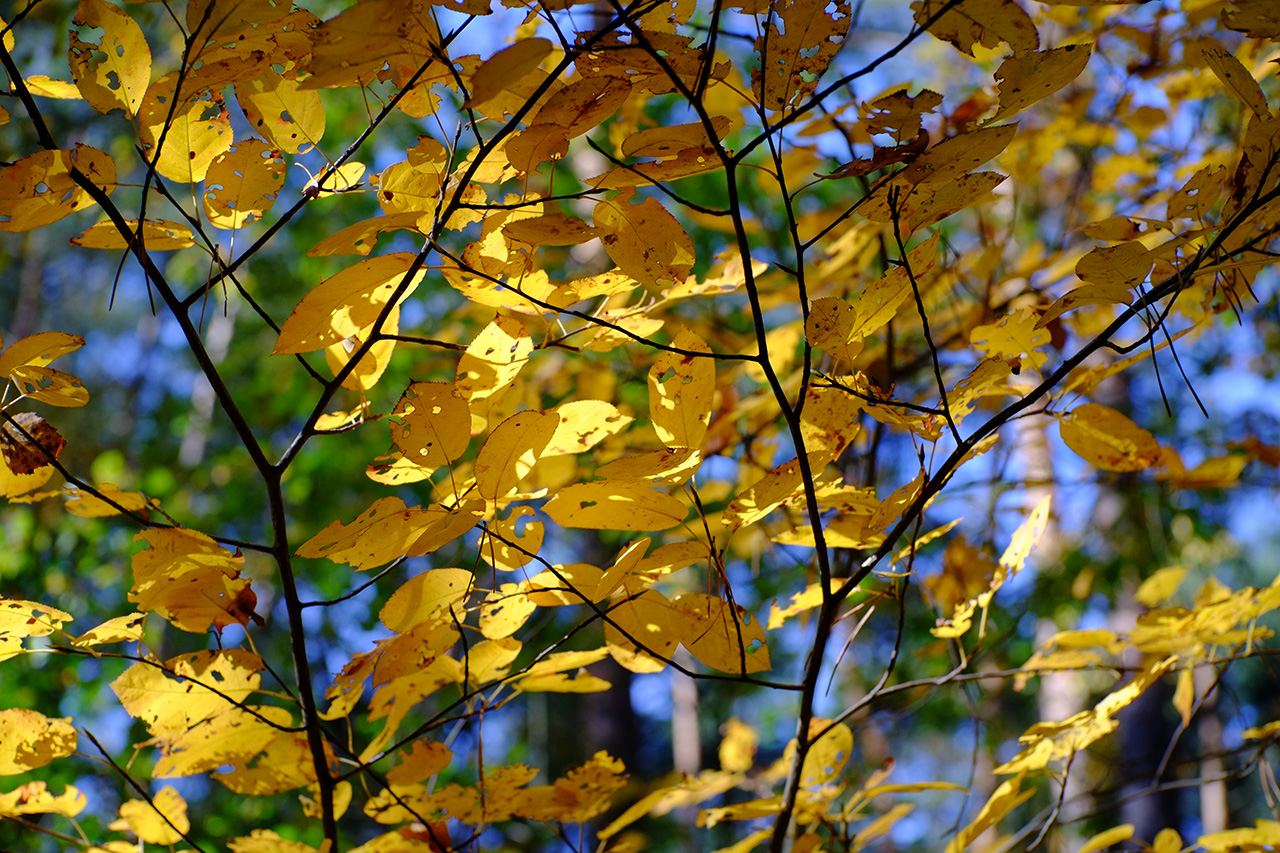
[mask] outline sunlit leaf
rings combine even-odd
[[[75,29],[70,32],[70,67],[77,86],[85,101],[102,113],[121,108],[131,117],[138,112],[150,82],[152,57],[141,28],[130,16],[118,7],[102,0],[80,0],[73,20],[74,24],[92,29],[100,28],[105,32],[99,42],[83,42]]]
[[[69,718],[53,719],[33,710],[15,708],[0,710],[0,775],[17,775],[48,764],[56,759],[70,755],[76,751],[77,733]]]
[[[1064,442],[1087,462],[1102,470],[1126,472],[1142,470],[1158,463],[1160,456],[1160,447],[1154,436],[1114,409],[1097,403],[1085,403],[1059,418],[1060,431]]]

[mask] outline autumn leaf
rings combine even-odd
[[[602,240],[609,255],[622,271],[650,289],[657,290],[663,286],[682,281],[691,271],[695,260],[693,243],[676,219],[655,198],[646,198],[638,204],[631,203],[633,190],[620,191],[613,199],[597,203],[593,215],[593,224],[603,232]]]
[[[77,741],[77,731],[71,726],[69,718],[51,719],[36,711],[24,709],[0,709],[0,775],[17,775],[48,764],[58,758],[75,753]]]
[[[73,21],[78,26],[104,30],[100,42],[83,42],[75,30],[70,31],[70,64],[73,77],[84,100],[101,113],[123,108],[130,118],[137,114],[150,83],[152,56],[141,29],[132,17],[116,6],[101,0],[80,0]]]
[[[106,153],[79,143],[74,150],[43,151],[23,157],[0,168],[0,231],[25,232],[48,225],[95,203],[87,191],[76,183],[72,173],[73,168],[106,194],[113,192],[116,186],[116,169],[114,161]]]
[[[273,354],[302,353],[322,349],[373,326],[395,292],[400,289],[399,299],[403,299],[415,290],[422,278],[422,271],[411,277],[406,274],[414,266],[415,256],[408,253],[395,253],[367,259],[341,271],[310,290],[290,315],[281,329]]]
[[[1060,433],[1067,446],[1092,465],[1103,470],[1125,472],[1142,470],[1158,463],[1160,456],[1160,447],[1154,436],[1114,409],[1097,403],[1085,403],[1059,418]]]

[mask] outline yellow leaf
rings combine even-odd
[[[87,805],[87,798],[80,790],[70,785],[65,786],[63,794],[56,796],[48,792],[46,783],[42,781],[33,781],[6,793],[0,793],[0,817],[17,817],[29,814],[58,814],[73,817],[80,813]]]
[[[1047,526],[1052,495],[1046,495],[1037,505],[1014,533],[1009,544],[1000,559],[999,564],[1002,571],[998,571],[992,581],[992,587],[996,588],[1023,568],[1028,557],[1043,535]]]
[[[233,649],[216,652],[206,651],[173,658],[162,667],[152,662],[136,662],[110,684],[127,713],[143,723],[152,735],[168,739],[178,737],[198,723],[230,709],[260,687],[262,662],[255,654],[242,650]],[[177,678],[171,678],[165,669],[172,671]]]
[[[325,133],[326,116],[318,91],[302,89],[296,78],[283,76],[267,68],[249,80],[237,82],[235,86],[237,100],[254,130],[261,133],[277,148],[285,153],[296,154],[317,145]]]
[[[814,718],[810,723],[810,735],[825,729],[823,733],[811,742],[801,770],[801,785],[810,788],[819,787],[835,781],[840,775],[852,755],[853,735],[849,727],[842,723],[831,724],[830,720]]]
[[[797,105],[814,92],[819,78],[841,46],[852,21],[847,0],[839,0],[830,13],[824,0],[774,0],[770,4],[768,30],[755,38],[755,50],[760,62],[752,70],[753,91],[759,103],[769,111],[779,111]]]
[[[144,225],[141,239],[149,252],[166,251],[187,248],[194,245],[194,236],[188,226],[167,220],[147,219]],[[127,249],[138,225],[138,219],[126,220],[131,230],[127,236],[121,233],[111,221],[105,220],[92,226],[70,241],[74,245],[94,249]]]
[[[602,647],[594,650],[551,653],[539,660],[514,682],[515,687],[524,692],[570,692],[574,693],[601,692],[610,688],[609,682],[592,675],[583,668],[609,656],[608,648]],[[567,671],[578,669],[576,677],[570,678]]]
[[[609,436],[617,434],[627,427],[634,419],[621,413],[613,404],[599,400],[580,400],[563,403],[549,411],[554,412],[558,419],[555,432],[542,453],[543,457],[566,455],[585,452]]]
[[[401,498],[388,496],[378,499],[348,525],[336,520],[298,547],[295,553],[299,556],[312,559],[324,558],[365,570],[379,566],[406,554],[424,530],[441,520],[448,512],[442,508],[406,507]]]
[[[1000,109],[988,121],[993,123],[1004,120],[1038,101],[1055,93],[1073,81],[1085,68],[1091,55],[1091,46],[1086,44],[1072,44],[1049,50],[1016,53],[1003,61],[995,73],[999,91]]]
[[[408,750],[400,754],[399,762],[387,772],[386,777],[390,785],[407,785],[423,781],[447,767],[453,756],[453,752],[444,744],[436,741],[416,740]]]
[[[172,845],[181,841],[190,828],[186,802],[173,788],[166,786],[153,797],[151,803],[141,800],[129,800],[120,806],[119,812],[128,829],[138,836],[139,840],[146,844],[163,845]],[[114,823],[111,828],[117,828]]]
[[[314,257],[349,254],[369,255],[377,243],[377,238],[382,234],[398,230],[416,230],[422,215],[415,210],[388,216],[384,215],[366,219],[346,227],[327,237],[318,243],[307,253],[307,257]]]
[[[97,518],[114,516],[122,511],[98,496],[70,485],[65,492],[71,499],[63,506],[69,513],[83,517]],[[145,511],[149,504],[148,498],[140,492],[122,492],[114,483],[102,483],[95,486],[99,493],[129,511],[136,512]]]
[[[1050,343],[1050,333],[1039,326],[1039,315],[1030,308],[1022,307],[1015,313],[1004,316],[995,323],[977,326],[969,333],[973,347],[987,357],[1003,359],[1020,369],[1023,365],[1038,369],[1048,358],[1039,348]]]
[[[169,528],[145,530],[135,535],[134,541],[148,546],[132,555],[134,582],[127,599],[136,604],[141,611],[153,611],[181,630],[203,634],[212,626],[223,627],[234,622],[245,626],[253,617],[252,604],[256,601],[247,578],[240,577],[244,561],[242,554],[232,554],[204,534],[186,529]]]
[[[479,66],[473,74],[470,83],[470,95],[464,106],[469,107],[488,101],[508,87],[536,69],[543,59],[551,53],[553,43],[543,38],[530,38],[519,41],[495,54]]]
[[[604,634],[609,654],[624,668],[637,673],[652,673],[662,671],[681,640],[681,614],[675,610],[671,601],[657,590],[647,589],[637,595],[631,596],[609,608]]]
[[[451,464],[465,452],[470,443],[470,418],[466,402],[452,383],[416,382],[409,386],[392,413],[391,424],[391,437],[406,458],[416,465],[435,467]]]
[[[1128,683],[1107,695],[1093,709],[1080,712],[1062,722],[1041,722],[1030,727],[1018,740],[1025,745],[1021,753],[993,770],[998,774],[1020,774],[1045,768],[1051,762],[1069,757],[1115,730],[1119,724],[1114,718],[1118,712],[1132,703],[1153,683],[1172,667],[1177,658],[1171,657],[1161,661],[1152,661]]]
[[[1266,99],[1261,87],[1258,82],[1237,58],[1211,39],[1206,39],[1200,46],[1204,61],[1223,84],[1227,91],[1237,100],[1250,109],[1259,120],[1266,121],[1271,118]]]
[[[650,197],[637,204],[630,203],[635,190],[625,189],[612,199],[598,202],[593,212],[593,224],[604,232],[602,241],[609,256],[622,271],[653,291],[681,282],[690,274],[695,260],[694,247],[691,239],[671,213],[655,198]]]
[[[595,472],[596,477],[614,480],[645,480],[654,485],[679,485],[687,481],[698,469],[702,461],[701,453],[696,448],[680,447],[646,452],[620,458],[599,467]]]
[[[901,179],[908,184],[937,184],[956,179],[993,159],[1007,148],[1019,127],[1015,124],[991,126],[944,139],[914,160],[901,174]]]
[[[1128,241],[1115,246],[1095,248],[1083,257],[1076,265],[1076,273],[1082,280],[1091,284],[1107,286],[1113,288],[1129,288],[1143,281],[1152,268],[1154,260],[1150,252],[1138,241]]]
[[[599,229],[589,225],[584,221],[558,212],[535,217],[510,221],[503,226],[503,231],[509,238],[539,246],[557,246],[574,245],[586,242],[599,236]]]
[[[966,0],[962,3],[953,5],[941,0],[915,0],[911,5],[916,23],[921,26],[928,25],[929,32],[939,39],[949,42],[959,51],[969,56],[975,56],[975,47],[994,49],[1004,41],[1015,51],[1035,50],[1040,42],[1032,18],[1015,0]]]
[[[504,678],[509,672],[512,663],[518,655],[522,647],[520,642],[509,638],[491,639],[472,645],[464,663],[468,681],[473,685],[481,685]]]
[[[1180,835],[1176,830],[1169,828],[1164,828],[1158,833],[1152,843],[1152,849],[1153,853],[1180,853],[1183,848],[1183,843]]]
[[[512,416],[495,428],[477,454],[474,468],[477,490],[482,497],[491,501],[507,496],[515,490],[519,482],[533,467],[556,430],[558,420],[552,412],[525,411]]]
[[[850,331],[851,339],[858,339],[874,333],[887,324],[896,314],[900,305],[912,295],[912,287],[910,278],[902,267],[896,267],[864,287],[856,299],[857,319]],[[931,237],[910,250],[907,259],[917,283],[932,270],[936,261],[937,247],[941,232],[935,232]]]
[[[582,563],[559,565],[541,572],[529,581],[529,597],[539,606],[558,606],[579,604],[595,600],[595,592],[603,573],[601,569],[593,565]]]
[[[663,158],[675,156],[686,149],[707,147],[710,142],[705,125],[701,121],[667,127],[656,127],[636,132],[623,141],[619,147],[624,157],[638,156]],[[728,116],[712,116],[710,121],[718,139],[732,127],[736,120]]]
[[[515,571],[532,561],[541,547],[545,533],[545,526],[537,520],[522,521],[534,515],[534,510],[527,506],[518,506],[513,509],[506,519],[496,519],[490,523],[478,546],[481,557],[497,569],[503,571]],[[523,533],[517,532],[522,525]]]
[[[0,597],[0,662],[23,652],[22,640],[28,637],[48,636],[61,629],[63,624],[72,620],[72,616],[66,612],[34,602]]]
[[[420,624],[450,619],[444,613],[465,599],[471,589],[474,578],[471,572],[458,568],[439,568],[418,574],[404,583],[388,600],[379,612],[379,619],[389,629],[396,632],[405,632]]]
[[[716,388],[715,368],[713,359],[664,351],[658,358],[648,372],[650,416],[660,441],[669,447],[699,448],[710,420]],[[700,337],[685,327],[672,340],[672,346],[693,353],[710,353],[710,349]]]
[[[1187,566],[1173,566],[1160,569],[1153,573],[1143,581],[1134,595],[1136,601],[1148,607],[1154,607],[1170,601],[1188,572]]]
[[[62,100],[83,100],[80,90],[75,83],[51,78],[45,75],[31,75],[24,80],[25,84],[32,95]],[[5,115],[7,122],[7,111]]]
[[[542,509],[562,527],[577,528],[650,531],[668,529],[681,523],[688,514],[688,508],[676,498],[650,488],[645,484],[632,481],[603,481],[570,485],[560,490]]]
[[[763,478],[738,494],[724,511],[722,518],[724,525],[733,531],[761,520],[783,503],[804,493],[799,459],[793,459],[767,473]],[[832,454],[825,452],[809,454],[808,459],[811,471],[816,475],[832,460]]]
[[[1097,403],[1085,403],[1059,418],[1060,433],[1064,442],[1076,453],[1093,466],[1106,471],[1129,472],[1142,470],[1158,463],[1160,459],[1160,446],[1154,436],[1114,409]]]
[[[644,161],[629,165],[616,167],[600,175],[586,179],[585,183],[601,190],[624,189],[663,183],[681,178],[719,170],[724,167],[724,161],[713,147],[685,149],[672,159],[653,161]]]
[[[261,219],[264,213],[271,208],[284,184],[285,164],[279,152],[261,140],[250,139],[235,143],[230,149],[214,158],[205,175],[204,212],[213,226],[226,230],[234,230]]]
[[[773,630],[781,626],[792,617],[799,614],[819,607],[823,600],[823,589],[821,583],[814,582],[808,585],[800,592],[792,596],[788,604],[784,606],[779,606],[777,598],[773,600],[768,621],[765,626],[766,630]],[[839,588],[843,582],[843,578],[832,578],[830,585],[831,589]]]
[[[851,365],[863,349],[861,339],[853,334],[858,318],[858,312],[854,305],[842,299],[831,297],[823,297],[812,301],[805,325],[805,336],[810,346],[823,350],[838,359],[842,359]]]
[[[410,149],[411,159],[391,165],[376,177],[378,202],[387,216],[411,213],[421,216],[434,216],[439,202],[439,197],[446,175],[448,152],[437,142],[425,136],[414,149]]]
[[[998,786],[972,822],[957,832],[945,849],[945,853],[963,853],[978,837],[1021,804],[1035,794],[1035,790],[1021,791],[1022,774],[1005,781]]]
[[[0,376],[10,376],[16,368],[27,366],[44,367],[61,356],[77,350],[84,345],[84,338],[61,332],[43,332],[19,339],[0,353]]]
[[[401,252],[362,260],[327,279],[312,289],[300,302],[284,323],[272,354],[301,353],[319,350],[372,327],[392,296],[406,282],[406,275],[416,259],[412,253]],[[403,287],[398,299],[403,299],[413,292],[422,279],[423,271],[419,270]]]
[[[467,401],[471,415],[471,431],[478,432],[487,427],[489,413],[500,400],[528,360],[533,348],[533,340],[519,320],[500,314],[473,340],[459,360],[456,372],[456,385],[458,394]]]
[[[72,639],[71,644],[78,647],[87,648],[110,643],[125,642],[139,642],[142,638],[145,625],[145,614],[134,613],[128,615],[111,618],[94,628]]]
[[[25,232],[48,225],[95,203],[85,190],[75,183],[71,173],[73,168],[83,174],[96,186],[110,194],[116,187],[116,170],[114,162],[107,154],[94,148],[78,144],[74,150],[42,151],[23,157],[0,169],[0,231]]]
[[[342,383],[343,387],[356,392],[367,391],[376,385],[388,367],[396,346],[395,339],[380,339],[373,343]],[[325,348],[326,363],[334,377],[350,362],[352,356],[365,342],[367,335],[364,330]],[[386,336],[399,334],[400,308],[398,304],[391,309],[381,330]],[[318,418],[316,430],[323,429]],[[341,420],[337,425],[344,425]]]
[[[512,583],[504,583],[488,594],[481,606],[479,625],[481,634],[488,639],[500,639],[510,636],[523,626],[536,610],[536,606],[525,593],[523,585]]]
[[[73,754],[76,749],[78,735],[69,718],[50,718],[34,710],[11,708],[0,710],[0,775],[17,775],[48,764],[56,759]]]
[[[179,72],[172,72],[150,83],[138,114],[140,136],[147,158],[154,161],[156,170],[162,177],[185,185],[203,181],[210,165],[217,156],[229,150],[233,142],[233,132],[229,116],[220,94],[205,92],[192,99],[186,89],[180,98],[177,89],[180,81]],[[163,134],[163,146],[157,150]]]
[[[755,729],[732,716],[721,728],[723,737],[718,748],[718,756],[722,770],[737,773],[749,771],[753,765],[759,742],[758,734]]]
[[[604,601],[635,572],[646,553],[652,541],[651,537],[643,537],[622,549],[618,554],[613,565],[604,571],[593,594],[593,600],[597,602]]]
[[[751,613],[714,595],[696,593],[679,595],[670,604],[680,616],[681,642],[696,659],[713,669],[736,674],[746,674],[767,671],[771,665],[763,627]]]
[[[1221,831],[1200,836],[1197,840],[1196,845],[1214,853],[1227,853],[1227,851],[1251,851],[1273,849],[1280,844],[1280,821],[1257,819],[1253,828],[1243,828]]]
[[[100,42],[83,42],[75,29],[70,31],[69,61],[72,75],[84,100],[102,114],[122,107],[131,119],[139,110],[150,82],[152,56],[141,29],[130,16],[114,5],[100,0],[80,0],[73,21],[78,26],[104,30]]]
[[[887,834],[897,822],[914,810],[915,806],[911,803],[897,803],[886,812],[876,817],[859,830],[854,839],[854,849],[862,849],[875,840]]]

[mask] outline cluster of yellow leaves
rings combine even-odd
[[[329,20],[264,4],[189,3],[184,68],[159,70],[140,25],[107,0],[80,0],[69,39],[70,84],[33,78],[14,82],[25,95],[78,97],[102,114],[120,110],[135,125],[146,166],[164,180],[192,185],[207,224],[231,232],[262,222],[281,195],[290,160],[319,146],[327,128],[321,89],[392,83],[395,109],[415,119],[433,115],[448,92],[481,128],[504,126],[466,152],[426,135],[368,181],[381,212],[322,239],[308,254],[361,258],[310,287],[277,332],[273,355],[323,353],[328,369],[362,404],[309,422],[305,436],[385,419],[391,447],[366,472],[388,488],[420,483],[432,494],[421,506],[383,495],[350,522],[332,521],[295,551],[363,571],[434,553],[480,527],[479,555],[493,570],[436,567],[403,581],[377,613],[385,635],[334,675],[322,719],[382,723],[355,751],[361,763],[399,757],[364,813],[383,823],[408,823],[424,813],[476,826],[513,818],[580,823],[603,814],[626,778],[620,762],[603,753],[550,785],[529,786],[537,771],[522,765],[494,768],[473,785],[427,783],[452,762],[441,743],[396,737],[415,705],[448,686],[465,695],[608,690],[586,667],[609,656],[634,673],[662,671],[681,646],[704,667],[745,677],[769,670],[768,632],[828,601],[846,581],[825,576],[774,608],[766,624],[734,601],[717,543],[748,540],[769,518],[783,521],[764,535],[778,544],[874,551],[908,512],[920,512],[931,474],[925,469],[884,496],[828,472],[861,437],[862,416],[931,444],[953,435],[990,399],[1027,393],[1012,377],[1042,370],[1060,347],[1056,333],[1100,328],[1188,265],[1215,227],[1276,187],[1277,120],[1252,72],[1212,38],[1197,42],[1202,64],[1249,115],[1238,169],[1206,162],[1177,190],[1160,195],[1164,220],[1107,217],[1082,232],[1105,245],[1056,258],[1050,286],[993,314],[990,305],[941,311],[966,264],[992,277],[999,257],[963,255],[923,229],[992,198],[1009,176],[981,167],[1000,157],[1004,171],[1027,170],[1055,128],[1026,130],[1008,120],[1084,76],[1094,48],[1084,41],[1041,50],[1035,21],[1016,0],[914,1],[914,22],[971,57],[1007,44],[985,104],[940,122],[961,131],[933,142],[922,121],[944,103],[938,92],[891,92],[856,107],[863,126],[848,138],[873,147],[822,179],[875,178],[848,224],[797,222],[823,255],[806,273],[805,317],[759,333],[743,370],[725,366],[727,334],[696,331],[667,309],[683,300],[748,290],[756,313],[795,300],[779,270],[745,257],[747,222],[735,221],[738,248],[720,254],[699,281],[696,245],[667,197],[640,189],[741,166],[725,146],[750,110],[815,137],[839,126],[810,107],[854,20],[848,2],[754,1],[733,5],[758,23],[749,75],[679,31],[695,8],[682,2],[639,16],[638,28],[555,42],[528,26],[488,56],[450,56],[435,7],[476,17],[491,12],[487,0],[355,3]],[[126,710],[148,728],[160,777],[208,773],[239,794],[318,789],[322,769],[290,709],[245,701],[260,690],[264,664],[253,652],[231,649],[137,661],[111,685]],[[1129,646],[1148,656],[1142,672],[1086,713],[1027,730],[1024,751],[997,770],[1011,776],[948,847],[959,852],[1028,797],[1022,776],[1075,753],[1115,728],[1114,715],[1166,671],[1179,670],[1178,711],[1190,717],[1192,668],[1221,646],[1241,647],[1267,635],[1256,619],[1280,606],[1276,585],[1263,591],[1206,587],[1192,609],[1156,607],[1124,638],[1105,632],[1061,633],[1024,665],[1025,672],[1099,665]],[[842,778],[854,741],[845,722],[813,720],[802,760],[797,740],[774,765],[752,774],[756,735],[732,720],[721,748],[721,769],[682,779],[645,796],[600,833],[609,839],[643,816],[700,804],[751,781],[777,785],[797,763],[796,824],[859,823],[854,849],[871,845],[911,811],[903,802],[872,818],[871,798],[944,785],[890,786],[877,776],[852,793]],[[164,527],[139,532],[128,599],[139,608],[70,641],[80,648],[141,640],[145,612],[193,634],[259,621],[242,555],[195,531]],[[1231,486],[1250,457],[1236,452],[1186,471],[1175,451],[1113,407],[1072,398],[1148,355],[1074,371],[1048,409],[1066,446],[1099,471],[1160,469],[1174,486]],[[82,145],[28,154],[0,169],[0,231],[42,228],[105,199],[123,185],[108,153]],[[410,384],[384,416],[370,399],[400,344],[401,305],[436,272],[486,323],[447,372]],[[660,346],[647,371],[648,421],[590,391],[547,405],[531,363],[550,339],[599,354],[638,340]],[[0,495],[23,501],[63,493],[77,515],[145,514],[147,498],[107,484],[41,493],[64,441],[41,417],[4,414]],[[932,634],[960,641],[981,612],[980,640],[994,594],[1022,569],[1048,524],[1048,498],[1029,514],[996,564],[957,540],[932,595],[950,614]],[[873,374],[896,334],[928,332],[927,313],[938,337],[969,344],[976,356],[950,388],[938,369],[936,405],[907,404]],[[20,400],[70,407],[89,400],[79,381],[47,366],[84,340],[50,331],[18,341],[0,353],[6,408]],[[32,711],[0,711],[0,773],[24,772],[75,751],[75,729]],[[82,248],[165,252],[203,245],[186,223],[110,216],[71,241]],[[1186,317],[1202,321],[1219,290],[1239,296],[1258,270],[1229,257],[1276,214],[1257,211],[1191,278]],[[559,528],[655,533],[624,545],[610,565],[553,564],[541,556],[547,531],[529,503],[551,496],[538,508]],[[536,181],[609,120],[610,169],[582,181],[595,192],[562,209]],[[598,648],[530,650],[517,636],[539,609],[568,606],[604,623]],[[181,797],[170,789],[121,807],[118,824],[147,844],[176,844],[190,828]],[[23,653],[25,638],[54,635],[72,616],[31,602],[0,599],[0,660]],[[72,787],[56,798],[34,782],[0,798],[0,814],[76,813],[84,800]],[[596,239],[615,268],[571,281],[553,281],[548,257]],[[373,254],[380,235],[402,230],[428,242],[470,228],[462,252]],[[694,477],[715,454],[740,464],[717,513],[704,511]],[[701,810],[699,825],[777,817],[784,808],[780,794]],[[644,109],[655,96],[693,93],[699,121],[653,127]],[[308,202],[357,187],[364,166],[330,163],[303,194]],[[807,150],[759,170],[783,192],[814,172]],[[783,452],[756,454],[741,437],[778,442],[777,405],[793,398],[799,411]],[[356,849],[370,853],[432,842],[433,831],[402,828]],[[237,853],[303,848],[258,832],[231,843]],[[1246,846],[1272,831],[1264,826],[1200,842],[1211,850]],[[893,238],[898,250],[886,272],[869,274],[877,246]],[[227,104],[233,97],[255,136],[237,139]],[[694,565],[708,577],[712,593],[676,573]],[[952,529],[947,524],[915,539],[897,559]],[[808,373],[815,350],[828,369],[820,384]],[[1126,837],[1122,828],[1091,840],[1087,851]],[[1270,32],[1239,4],[1236,23]],[[1033,256],[1009,280],[1043,272]],[[768,833],[760,829],[730,849],[747,850]],[[794,848],[815,850],[822,839],[809,831]]]

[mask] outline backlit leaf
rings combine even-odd
[[[1000,110],[988,120],[993,123],[1004,120],[1027,107],[1067,86],[1083,71],[1091,55],[1091,47],[1086,44],[1072,44],[1049,50],[1015,54],[1002,62],[994,75],[999,82]]]
[[[1154,436],[1114,409],[1097,403],[1086,403],[1059,417],[1059,427],[1063,441],[1083,459],[1100,470],[1127,472],[1142,470],[1158,463],[1160,458],[1160,446]]]
[[[661,441],[667,446],[696,448],[700,446],[709,422],[715,390],[715,368],[713,360],[679,353],[663,352],[648,372],[650,417]],[[682,328],[672,342],[672,346],[693,353],[709,353],[710,349],[700,337],[688,329]]]
[[[284,184],[285,164],[279,152],[260,140],[237,141],[230,150],[215,157],[205,175],[204,211],[210,222],[219,229],[234,230],[261,219],[264,213],[271,208]]]
[[[562,527],[647,531],[668,529],[679,524],[688,515],[688,508],[674,497],[650,488],[645,484],[632,481],[603,481],[575,484],[561,489],[542,509]]]
[[[680,614],[682,630],[681,642],[696,659],[714,669],[724,672],[743,674],[767,671],[771,666],[763,627],[753,614],[716,596],[698,593],[680,595],[671,601],[672,607]]]
[[[33,710],[14,708],[0,710],[0,775],[17,775],[48,764],[56,759],[70,755],[76,751],[77,733],[69,718],[53,719]]]
[[[558,420],[554,413],[526,411],[513,415],[495,428],[477,454],[474,470],[479,495],[489,500],[496,500],[514,491],[518,483],[532,468],[556,430]]]
[[[74,150],[42,151],[27,156],[0,168],[0,231],[13,232],[29,231],[52,223],[95,203],[85,190],[76,184],[71,172],[73,168],[109,195],[116,187],[116,168],[114,162],[106,153],[79,143]]]
[[[629,189],[620,192],[611,200],[598,202],[593,212],[593,224],[604,232],[602,241],[610,257],[622,271],[652,290],[681,281],[691,272],[695,259],[693,242],[678,222],[656,198],[647,198],[637,204],[632,203],[633,191]]]
[[[394,293],[404,285],[399,298],[403,299],[415,290],[423,276],[422,270],[407,280],[407,273],[414,263],[415,255],[403,252],[375,257],[360,261],[329,278],[310,290],[283,324],[273,354],[300,353],[314,351],[337,343],[372,326]]]
[[[184,834],[190,830],[190,821],[187,814],[187,803],[173,788],[166,786],[154,795],[150,803],[143,800],[130,800],[122,804],[119,810],[121,817],[127,828],[146,844],[173,845],[183,840]]]
[[[131,17],[115,5],[99,0],[80,0],[73,21],[77,25],[105,31],[99,42],[84,42],[75,29],[70,32],[70,67],[77,86],[85,101],[102,113],[121,108],[131,117],[138,112],[150,81],[152,56],[141,29]]]

